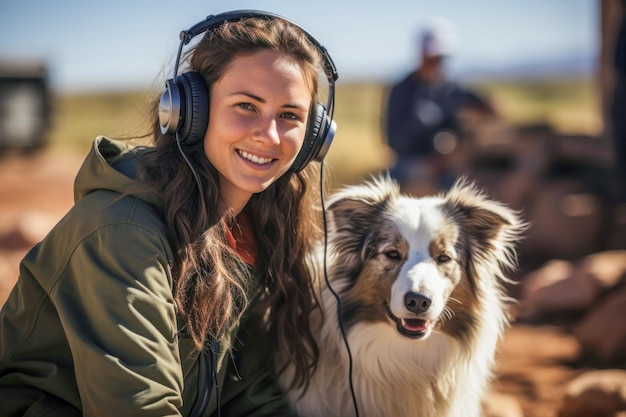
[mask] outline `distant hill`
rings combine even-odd
[[[584,53],[558,57],[550,60],[544,60],[531,62],[527,61],[507,64],[496,67],[490,66],[491,67],[473,66],[457,71],[456,76],[460,79],[466,81],[479,81],[485,79],[532,79],[562,77],[589,77],[595,74],[597,67],[598,57]]]
[[[531,81],[544,79],[565,78],[573,78],[586,79],[594,77],[597,71],[598,63],[598,58],[596,54],[588,51],[577,53],[561,55],[546,59],[542,58],[534,60],[522,60],[507,62],[500,64],[468,64],[461,66],[450,66],[450,72],[451,78],[467,83],[480,83],[488,81]],[[352,69],[349,75],[340,77],[339,84],[371,83],[390,84],[405,76],[411,68],[401,68],[389,69],[382,65],[374,68]]]

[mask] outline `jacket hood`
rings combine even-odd
[[[94,140],[92,147],[79,170],[74,183],[74,198],[75,202],[92,192],[99,190],[106,190],[131,195],[160,209],[162,208],[162,202],[157,193],[150,190],[142,189],[139,182],[135,180],[135,169],[139,156],[148,148],[137,147],[125,142],[110,139],[100,135]]]

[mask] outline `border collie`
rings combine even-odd
[[[312,266],[317,276],[321,309],[311,316],[312,326],[320,351],[320,359],[310,384],[306,390],[288,390],[290,398],[299,415],[307,417],[355,416],[354,397],[361,417],[477,417],[481,415],[481,401],[490,383],[497,345],[509,323],[504,285],[508,280],[507,275],[517,264],[515,245],[525,228],[516,212],[489,198],[472,183],[461,178],[449,191],[437,196],[416,198],[400,194],[398,185],[386,176],[380,176],[360,185],[347,187],[331,196],[327,203],[328,235],[326,249],[322,241],[312,257]],[[288,367],[280,378],[286,388],[291,375]],[[341,334],[340,319],[345,332],[352,361]],[[341,301],[340,315],[333,291]]]

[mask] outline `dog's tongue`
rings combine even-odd
[[[422,332],[426,330],[426,328],[427,324],[425,320],[415,319],[401,319],[401,323],[404,329],[411,332]]]

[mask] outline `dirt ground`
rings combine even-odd
[[[4,302],[17,277],[19,261],[24,255],[33,241],[40,240],[73,203],[73,179],[84,156],[53,149],[41,154],[27,156],[5,156],[0,159],[0,305]],[[534,326],[515,323],[507,333],[499,355],[496,381],[493,388],[498,392],[513,395],[521,404],[525,417],[550,417],[555,416],[565,383],[580,372],[574,365],[578,352],[577,341],[562,328],[555,326]]]

